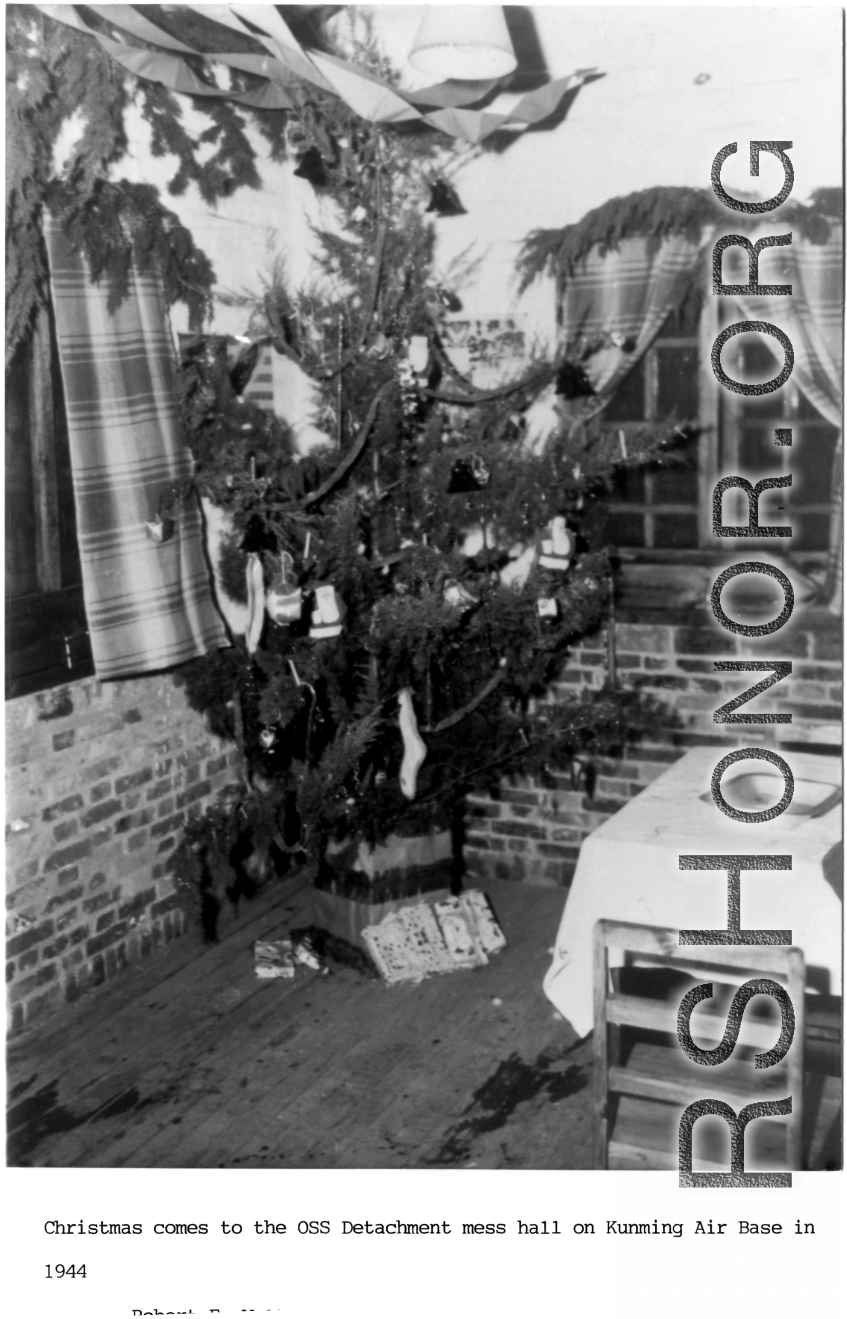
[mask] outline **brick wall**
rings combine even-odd
[[[705,609],[685,611],[684,623],[652,609],[650,622],[618,622],[615,629],[619,684],[644,690],[663,700],[679,725],[673,728],[671,720],[620,755],[601,760],[593,800],[573,788],[569,776],[554,774],[556,788],[543,788],[530,781],[504,782],[495,798],[479,795],[470,800],[466,820],[464,854],[468,880],[510,879],[543,886],[569,885],[583,839],[694,745],[715,745],[717,756],[738,746],[781,746],[790,764],[790,748],[833,752],[840,746],[842,708],[841,621],[823,609],[795,610],[795,618],[774,637],[765,639],[738,637],[718,627]],[[753,701],[748,710],[792,713],[792,724],[748,726],[715,725],[712,715],[719,706],[767,674],[714,673],[714,659],[781,658],[793,661],[793,675]],[[553,692],[585,685],[598,688],[606,679],[606,632],[584,640],[571,656]]]
[[[167,863],[189,813],[198,813],[233,776],[234,749],[211,736],[169,676],[100,684],[95,678],[7,702],[6,708],[7,798],[7,1000],[12,1028],[17,1030],[114,975],[118,970],[184,931],[184,917],[176,905]]]

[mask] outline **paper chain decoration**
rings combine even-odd
[[[76,6],[41,4],[35,6],[53,19],[93,36],[110,56],[133,75],[161,83],[173,91],[199,97],[218,97],[263,109],[291,109],[295,105],[287,89],[295,80],[305,80],[341,98],[354,112],[372,123],[423,123],[475,145],[499,129],[519,130],[541,122],[556,110],[567,92],[576,90],[597,74],[594,69],[584,69],[550,82],[520,98],[508,108],[469,109],[464,107],[490,94],[499,80],[469,82],[450,80],[419,91],[403,93],[363,69],[336,57],[303,48],[273,5],[193,5],[193,9],[215,23],[251,37],[263,45],[268,54],[218,53],[203,56],[211,62],[225,64],[266,80],[255,90],[236,92],[212,87],[198,78],[183,57],[201,53],[167,33],[143,16],[143,8],[129,5],[95,5],[86,7],[126,35],[126,43],[114,40],[91,28]],[[149,49],[130,44],[134,38],[157,48]]]

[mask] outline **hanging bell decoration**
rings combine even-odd
[[[466,210],[462,204],[455,189],[446,180],[438,178],[430,186],[430,200],[426,209],[426,213],[433,213],[441,217],[451,217],[467,214]]]
[[[487,487],[490,481],[490,472],[479,455],[471,455],[470,459],[461,458],[456,460],[452,469],[449,483],[446,489],[446,493],[464,494],[478,491]]]
[[[275,536],[268,528],[264,520],[254,513],[249,519],[245,527],[239,547],[244,553],[257,555],[266,552],[276,553],[277,545]]]
[[[270,750],[275,746],[277,739],[277,732],[272,728],[265,726],[259,731],[259,743],[264,750]]]
[[[343,620],[347,610],[332,584],[317,584],[314,590],[315,602],[311,615],[309,635],[311,639],[327,639],[337,637],[343,629]]]
[[[567,399],[575,399],[581,397],[593,396],[596,392],[583,367],[579,364],[565,361],[559,370],[556,380],[555,393]]]
[[[293,172],[294,177],[302,178],[308,182],[316,189],[328,186],[329,178],[324,161],[316,147],[312,145],[299,159],[297,167]]]
[[[293,558],[288,552],[282,552],[279,567],[272,578],[265,602],[266,611],[274,623],[283,626],[300,619],[302,615],[303,605],[303,595],[301,587],[293,578]]]
[[[552,519],[549,529],[549,535],[541,540],[541,552],[538,559],[539,565],[550,570],[564,572],[569,568],[574,546],[573,538],[567,528],[564,517],[558,516]]]

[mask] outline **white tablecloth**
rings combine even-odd
[[[794,944],[805,952],[808,985],[822,993],[841,994],[842,914],[839,844],[842,816],[840,801],[818,818],[785,812],[776,819],[759,825],[731,820],[715,806],[710,790],[712,771],[725,752],[717,746],[692,750],[585,840],[557,936],[553,962],[544,980],[545,993],[581,1036],[593,1029],[592,946],[594,923],[603,918],[676,929],[727,928],[727,872],[681,871],[677,863],[680,854],[790,854],[792,871],[743,871],[741,877],[741,929],[791,929]],[[841,764],[837,758],[784,752],[795,779],[840,784]],[[730,767],[722,782],[750,771],[780,773],[765,762],[747,760]],[[773,801],[782,796],[780,777]]]

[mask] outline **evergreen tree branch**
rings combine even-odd
[[[422,727],[420,731],[432,734],[440,733],[454,727],[474,711],[493,693],[503,680],[505,676],[505,669],[499,669],[474,697],[465,705],[433,726]]]
[[[359,458],[367,443],[382,400],[394,386],[394,380],[389,380],[382,385],[372,401],[356,441],[340,464],[318,489],[307,495],[302,501],[303,507],[310,507],[321,501],[337,486]]]

